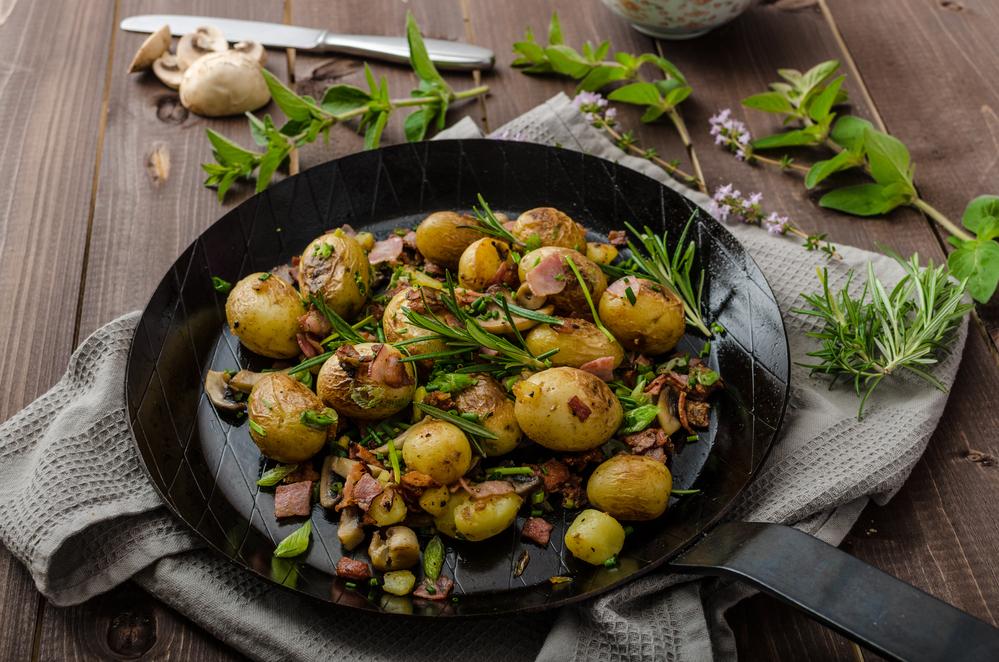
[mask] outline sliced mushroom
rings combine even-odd
[[[168,87],[175,90],[179,89],[183,74],[177,58],[174,54],[167,52],[161,55],[153,62],[152,67],[154,73],[161,82]]]
[[[373,533],[368,552],[373,568],[382,571],[405,570],[414,566],[420,561],[420,551],[417,536],[413,530],[406,526],[398,525],[387,528],[384,540],[380,531]]]
[[[523,497],[536,491],[541,487],[542,481],[536,474],[529,476],[517,476],[511,477],[510,483],[514,486],[514,492]]]
[[[243,411],[246,407],[245,403],[238,402],[227,397],[228,385],[228,380],[225,372],[208,370],[205,380],[205,391],[209,399],[217,409],[229,411]]]
[[[257,61],[262,66],[267,62],[267,52],[263,45],[255,41],[240,41],[232,45],[232,50],[240,52]]]
[[[241,392],[249,394],[257,382],[268,373],[259,373],[242,369],[230,378],[228,385],[231,389]]]
[[[333,482],[333,476],[332,463],[336,456],[326,456],[321,470],[319,494],[320,500],[322,507],[332,510],[342,498],[342,490],[335,495],[330,492],[330,487]]]
[[[194,32],[184,35],[179,41],[177,47],[177,56],[182,70],[186,70],[196,61],[207,54],[224,52],[228,50],[229,46],[221,30],[213,26],[199,26]]]
[[[657,402],[658,410],[657,415],[657,419],[664,433],[668,436],[673,434],[680,429],[681,425],[678,414],[676,394],[671,387],[665,386],[660,393]]]
[[[518,289],[515,295],[515,299],[517,304],[525,308],[532,310],[537,310],[541,308],[545,305],[547,297],[542,295],[535,295],[527,283],[523,283]]]
[[[164,25],[146,39],[140,47],[129,66],[128,73],[132,73],[148,69],[161,55],[169,50],[171,39],[171,33],[168,25]]]
[[[364,539],[364,531],[362,527],[360,511],[356,506],[348,506],[341,511],[339,523],[337,529],[337,535],[342,547],[349,551],[357,547]]]
[[[487,307],[487,311],[496,311],[499,313],[497,317],[485,320],[478,320],[481,327],[490,333],[499,334],[512,333],[512,328],[503,310],[497,305],[493,304]],[[517,315],[511,314],[511,317],[518,331],[525,331],[537,325],[537,321],[524,318]],[[537,310],[538,313],[549,315],[554,311],[554,306],[548,305]]]
[[[214,117],[240,114],[257,109],[267,104],[271,97],[259,64],[248,56],[237,52],[210,53],[195,61],[184,73],[180,88],[181,103],[189,110],[203,116]]]

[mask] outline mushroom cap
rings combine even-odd
[[[180,86],[180,101],[187,109],[200,115],[214,117],[240,114],[258,109],[268,103],[271,96],[259,64],[244,54],[232,51],[212,53],[196,60],[184,73]]]
[[[173,54],[168,52],[162,54],[153,62],[152,67],[154,73],[161,82],[168,87],[175,90],[179,89],[180,84],[184,73],[181,69],[177,57]]]
[[[229,47],[223,33],[219,28],[212,26],[199,26],[194,32],[184,35],[179,41],[177,47],[177,57],[182,70],[186,70],[198,59],[208,54],[228,51]]]
[[[149,35],[139,48],[128,68],[128,73],[132,73],[148,69],[153,64],[156,59],[169,50],[171,39],[170,27],[164,24],[161,28]]]
[[[254,41],[241,41],[232,45],[231,49],[242,53],[258,61],[262,67],[267,61],[267,52],[261,43]]]

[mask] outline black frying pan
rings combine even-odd
[[[263,577],[325,601],[357,609],[438,617],[498,614],[548,609],[590,598],[663,565],[685,572],[736,576],[808,612],[811,616],[884,654],[903,659],[999,659],[997,630],[807,535],[783,526],[734,522],[717,525],[760,466],[777,435],[788,402],[789,354],[781,313],[763,274],[737,241],[689,200],[643,175],[601,159],[571,151],[524,143],[471,140],[402,145],[348,156],[288,178],[230,211],[187,248],[162,280],[143,313],[129,352],[126,391],[130,422],[146,470],[168,506],[223,555]],[[497,211],[518,212],[535,206],[555,206],[600,234],[632,224],[667,230],[674,239],[693,212],[692,235],[705,274],[704,307],[709,322],[718,321],[727,331],[711,343],[709,361],[724,377],[726,387],[713,410],[709,432],[677,453],[673,467],[675,487],[702,489],[702,495],[675,500],[663,519],[635,527],[615,569],[593,568],[577,561],[562,549],[563,532],[573,515],[558,515],[546,550],[518,539],[522,521],[487,544],[449,542],[446,565],[456,584],[457,602],[435,603],[398,599],[386,602],[335,577],[334,567],[341,554],[333,521],[318,504],[313,511],[313,542],[307,555],[294,561],[272,560],[274,545],[301,524],[275,521],[272,493],[255,486],[264,463],[244,426],[220,417],[202,393],[204,371],[265,365],[240,346],[225,328],[224,301],[210,286],[213,274],[231,281],[289,260],[322,231],[345,223],[381,234],[399,226],[413,226],[431,210],[471,208],[480,192]],[[532,557],[523,575],[514,579],[511,569],[525,549]],[[688,335],[680,347],[697,353],[704,340]],[[550,576],[573,576],[573,582],[551,584]]]

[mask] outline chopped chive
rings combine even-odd
[[[530,467],[523,466],[519,467],[497,467],[489,470],[490,476],[530,475],[534,475],[534,470]]]
[[[249,422],[249,426],[253,432],[262,437],[266,437],[267,435],[266,430],[258,423],[250,418]]]
[[[222,294],[228,294],[232,287],[232,283],[221,278],[216,276],[212,276],[211,278],[213,289],[218,292]]]
[[[266,273],[263,273],[258,277],[260,281],[265,281],[269,279],[270,278],[272,274],[268,272],[264,272]]]
[[[625,536],[630,535],[634,532],[634,528],[630,525],[624,527]]]
[[[637,302],[637,298],[632,288],[629,285],[625,290],[625,294],[631,305],[635,305]]]
[[[303,412],[300,417],[300,421],[307,426],[320,429],[324,429],[336,424],[338,421],[338,415],[336,411],[330,408],[324,408],[321,412],[317,412],[309,410]]]
[[[712,346],[711,341],[706,341],[699,354],[700,357],[704,357],[710,354]]]
[[[350,589],[352,590],[357,588],[357,584],[353,581],[349,581],[345,583],[346,588]]]
[[[605,561],[603,564],[605,567],[610,568],[616,567],[618,563],[617,555],[614,555]]]
[[[688,435],[686,439],[689,442],[695,442],[699,440],[699,436],[696,434],[691,434],[693,435]]]
[[[539,490],[532,495],[531,500],[531,504],[541,504],[545,499],[545,494],[543,490]]]
[[[725,328],[718,322],[715,322],[711,324],[710,328],[712,332],[719,335],[725,332]]]
[[[688,489],[684,490],[680,489],[671,489],[671,495],[676,496],[696,495],[701,493],[701,489]]]
[[[540,509],[532,509],[529,514],[533,517],[540,517],[543,515],[543,511]]]

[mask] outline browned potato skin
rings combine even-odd
[[[253,273],[238,282],[229,293],[225,306],[227,321],[231,332],[240,339],[241,343],[254,352],[270,358],[295,358],[300,351],[295,337],[299,330],[298,318],[306,312],[297,293],[293,287],[279,277],[270,276],[261,281],[262,273]]]
[[[430,214],[420,223],[415,232],[417,249],[427,260],[455,271],[458,267],[461,255],[468,246],[483,236],[481,232],[474,228],[476,221],[472,217],[451,211],[441,211]]]
[[[469,245],[462,254],[459,261],[458,271],[459,283],[462,287],[477,291],[483,291],[493,283],[497,273],[504,263],[508,264],[507,268],[512,274],[516,269],[511,254],[510,247],[506,242],[490,237],[483,237]]]
[[[606,442],[619,427],[623,418],[623,409],[618,399],[604,382],[592,374],[572,367],[555,367],[532,375],[514,386],[516,419],[522,431],[535,442],[552,450],[569,452],[590,450]],[[568,403],[575,396],[591,411],[585,421],[578,418]]]
[[[525,337],[526,346],[533,354],[538,355],[553,349],[560,350],[549,359],[554,366],[569,366],[577,368],[590,361],[610,355],[614,359],[613,368],[617,368],[624,359],[624,351],[619,342],[611,342],[593,322],[577,318],[563,318],[563,324],[558,326],[545,324],[541,324],[533,328]]]
[[[595,304],[600,298],[607,286],[606,277],[598,265],[579,252],[568,248],[552,246],[544,246],[524,255],[518,265],[518,275],[521,282],[526,282],[527,274],[545,258],[554,253],[570,258],[579,270]],[[588,319],[592,317],[582,289],[567,263],[563,270],[567,285],[561,292],[548,296],[547,301],[555,306],[556,311],[563,315]]]
[[[298,269],[299,273],[299,287],[303,299],[308,301],[311,294],[318,296],[341,317],[350,320],[360,312],[367,300],[370,289],[370,265],[365,252],[357,240],[339,229],[314,239],[303,251]],[[320,251],[322,244],[329,244],[332,248],[330,255],[324,258]]]
[[[416,379],[415,370],[411,363],[402,364],[409,377],[409,384],[393,387],[373,382],[368,378],[364,362],[357,370],[349,369],[342,364],[338,356],[335,354],[324,363],[316,379],[316,388],[319,398],[327,405],[335,409],[339,414],[362,420],[376,420],[388,417],[410,404],[416,388]],[[374,349],[380,343],[361,343],[354,345],[361,358],[369,358],[375,354]],[[389,345],[391,352],[402,359],[402,353]]]
[[[582,251],[586,251],[586,242],[585,231],[567,215],[559,210],[549,207],[540,207],[525,211],[517,219],[511,232],[520,242],[528,243],[534,235],[540,240],[540,246],[557,246]]]
[[[454,403],[459,412],[479,414],[481,424],[497,436],[497,439],[481,439],[480,444],[487,455],[491,457],[509,453],[517,446],[522,434],[521,430],[516,420],[513,401],[508,398],[502,385],[489,375],[477,373],[470,376],[477,380],[477,384],[452,395]]]
[[[592,505],[619,520],[632,521],[645,521],[655,519],[664,513],[668,505],[673,480],[668,469],[661,462],[646,456],[621,454],[608,459],[596,468],[587,483],[587,497]]]
[[[630,286],[636,298],[635,305],[625,296],[620,296],[609,290],[605,291],[600,298],[598,308],[601,319],[626,350],[649,354],[661,354],[673,349],[682,337],[685,329],[685,322],[682,300],[670,289],[652,281],[630,277],[620,279]]]
[[[250,435],[264,456],[283,463],[297,463],[309,459],[324,447],[328,430],[315,428],[301,423],[301,414],[306,411],[321,412],[325,407],[321,399],[300,382],[287,374],[274,372],[265,374],[252,389],[247,403],[249,419],[259,425],[266,435],[260,435],[250,427]]]

